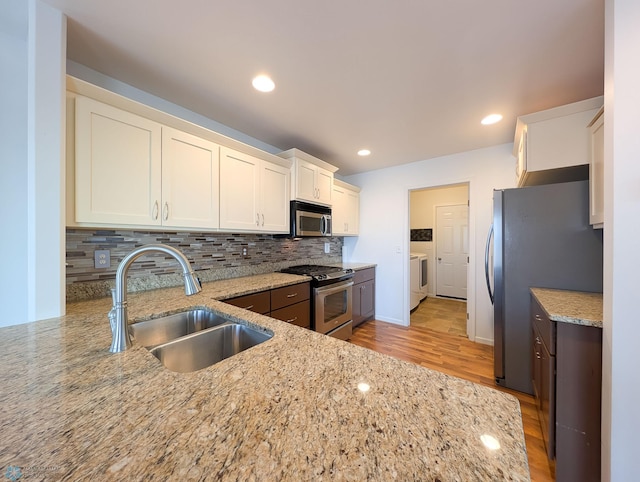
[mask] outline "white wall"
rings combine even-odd
[[[471,323],[470,338],[483,343],[493,343],[492,307],[486,291],[484,269],[484,254],[486,237],[492,218],[492,192],[494,188],[507,188],[515,186],[514,159],[511,154],[512,143],[360,174],[348,177],[347,181],[361,187],[360,218],[360,236],[356,238],[345,238],[346,256],[347,261],[377,263],[376,280],[376,319],[407,326],[409,322],[409,261],[408,257],[409,237],[409,190],[452,184],[469,183],[470,215],[470,276],[468,306]]]
[[[1,16],[0,49],[4,71],[11,74],[1,76],[3,118],[0,139],[2,158],[1,204],[3,225],[8,229],[2,237],[3,267],[0,271],[0,292],[2,296],[3,315],[0,319],[0,326],[23,323],[64,314],[64,249],[63,226],[64,219],[63,182],[64,125],[63,120],[64,65],[66,54],[66,19],[60,12],[38,0],[20,1],[11,0],[2,6]]]
[[[0,320],[0,326],[13,320],[26,320],[27,294],[27,261],[28,257],[27,244],[27,206],[25,192],[27,181],[27,40],[28,10],[23,0],[13,0],[0,9],[0,63],[3,73],[0,77],[0,103],[2,110],[0,117],[0,218],[3,224],[2,234],[0,238],[0,252],[10,254],[3,256],[0,274],[0,303],[4,312]],[[10,71],[11,75],[4,75]]]
[[[469,189],[467,185],[460,185],[447,187],[414,190],[410,192],[410,229],[418,229],[431,228],[433,232],[433,241],[410,241],[410,252],[427,254],[427,296],[435,296],[436,277],[435,246],[437,231],[435,210],[437,206],[467,204],[469,197],[468,193]]]
[[[605,186],[603,374],[602,440],[602,481],[623,481],[640,479],[640,464],[638,435],[640,431],[640,351],[638,347],[638,285],[640,262],[638,255],[640,192],[640,138],[636,132],[640,122],[640,64],[638,53],[640,42],[640,3],[636,0],[607,0],[605,6]]]

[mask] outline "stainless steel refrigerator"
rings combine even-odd
[[[538,287],[595,292],[602,292],[603,262],[602,230],[594,230],[589,224],[589,181],[572,182],[494,191],[494,213],[492,229],[488,237],[485,263],[488,291],[494,305],[494,372],[497,385],[532,394],[531,349],[532,328],[530,318],[530,287]]]

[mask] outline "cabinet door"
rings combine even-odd
[[[373,317],[375,312],[375,284],[374,280],[368,280],[362,284],[361,289],[361,314],[365,320],[366,319]]]
[[[128,225],[161,225],[161,125],[149,120],[88,98],[78,96],[76,100],[75,153],[75,187],[76,199],[75,222],[106,223]]]
[[[332,209],[332,235],[342,236],[348,234],[347,226],[348,222],[347,217],[347,198],[346,189],[338,186],[333,186]]]
[[[317,201],[331,206],[332,200],[333,173],[320,167],[316,166],[316,179],[315,183],[317,190]]]
[[[317,166],[303,160],[297,159],[296,161],[296,195],[298,199],[305,200],[311,202],[317,202],[317,198],[316,183],[315,179],[317,170]]]
[[[353,236],[359,234],[359,194],[360,193],[348,190],[346,192],[346,204],[347,226],[347,234]]]
[[[258,231],[260,222],[258,207],[258,191],[260,160],[250,156],[225,147],[220,147],[220,229],[236,229]]]
[[[262,161],[260,171],[260,201],[259,205],[260,221],[260,230],[272,233],[288,233],[290,229],[289,223],[290,211],[289,207],[290,199],[290,170],[282,166]]]
[[[201,228],[219,228],[219,146],[207,140],[167,127],[162,127],[162,226]]]
[[[590,198],[590,224],[601,228],[604,221],[604,114],[600,114],[590,127],[591,153],[589,172]]]

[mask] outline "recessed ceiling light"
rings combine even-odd
[[[255,89],[262,92],[269,92],[274,91],[275,85],[272,79],[266,75],[262,74],[257,76],[252,80],[252,84]]]
[[[371,151],[367,149],[362,149],[357,152],[357,154],[360,156],[367,156],[371,154]]]
[[[503,116],[500,114],[491,114],[481,119],[481,124],[485,125],[489,125],[494,124],[502,120]]]

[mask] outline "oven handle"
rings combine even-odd
[[[316,294],[326,295],[330,295],[343,290],[346,288],[353,286],[354,282],[352,280],[348,281],[340,282],[339,283],[321,287],[315,289]]]

